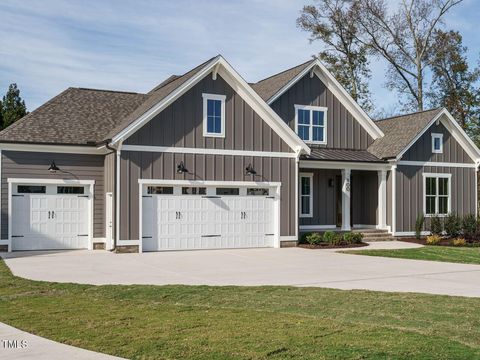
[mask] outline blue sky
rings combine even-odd
[[[308,60],[321,46],[319,42],[309,43],[307,34],[298,29],[295,22],[303,5],[312,3],[312,0],[243,0],[237,1],[203,0],[147,1],[96,0],[60,1],[1,0],[0,8],[0,93],[4,92],[10,82],[18,83],[30,111],[69,86],[146,92],[171,74],[181,74],[207,59],[220,53],[235,67],[246,80],[253,82]],[[446,17],[447,26],[460,31],[469,50],[469,55],[472,65],[476,63],[480,52],[480,39],[477,26],[480,4],[479,0],[465,0]],[[380,61],[374,61],[372,65],[374,73],[371,86],[377,106],[395,113],[395,95],[387,92],[383,87],[385,65]]]

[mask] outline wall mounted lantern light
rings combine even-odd
[[[178,165],[177,168],[177,173],[181,174],[186,173],[188,173],[188,170],[186,169],[184,164],[182,160]]]
[[[48,169],[49,172],[51,173],[55,173],[60,170],[56,165],[54,160],[52,160],[52,161],[49,168]]]
[[[256,172],[252,166],[251,162],[249,165],[248,163],[248,165],[245,170],[246,170],[246,175],[256,175],[257,172]]]

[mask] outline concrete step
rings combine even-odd
[[[389,237],[384,237],[374,238],[366,239],[368,238],[363,238],[364,243],[365,242],[369,242],[386,241],[391,241],[395,240],[395,238],[391,236]]]
[[[381,232],[383,233],[361,233],[363,234],[365,238],[371,238],[380,237],[391,236],[390,234],[386,232]]]
[[[387,233],[387,230],[379,229],[359,229],[353,228],[352,231],[357,232],[368,234],[377,233]]]

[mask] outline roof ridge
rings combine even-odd
[[[282,71],[275,74],[269,76],[254,83],[249,83],[249,85],[254,85],[259,84],[259,83],[274,77],[284,73],[292,70],[299,67],[317,60],[317,58],[313,58],[313,59],[297,65]]]
[[[141,93],[129,91],[114,90],[104,89],[89,88],[83,87],[70,87],[69,89],[83,90],[90,91],[106,92],[113,93],[131,94],[140,95],[146,95],[145,93]]]
[[[423,113],[429,112],[442,109],[442,107],[438,107],[436,108],[432,108],[427,110],[417,111],[409,113],[392,116],[374,121],[375,122],[380,122],[397,118],[413,115]]]

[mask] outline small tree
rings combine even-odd
[[[425,219],[423,214],[421,214],[417,216],[417,217],[415,225],[415,235],[417,239],[420,239],[424,223],[424,219]]]
[[[430,231],[432,235],[441,235],[443,231],[443,225],[441,220],[439,216],[435,215],[433,215],[430,219]]]
[[[455,237],[459,235],[461,230],[461,220],[454,211],[445,218],[444,226],[445,230],[447,236],[451,237]]]
[[[7,127],[27,114],[25,102],[20,96],[20,91],[15,83],[11,83],[6,93],[3,97],[2,104],[2,129]]]

